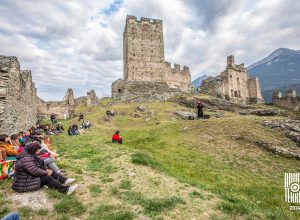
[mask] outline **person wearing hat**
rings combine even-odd
[[[32,142],[25,145],[25,149],[21,153],[17,155],[17,160],[15,170],[15,176],[14,181],[12,185],[12,189],[16,190],[18,192],[25,192],[37,190],[45,185],[62,193],[66,193],[68,195],[72,194],[78,186],[78,183],[71,186],[65,185],[71,183],[75,181],[75,179],[67,178],[49,169],[47,169],[44,163],[37,155],[42,146],[37,142]]]

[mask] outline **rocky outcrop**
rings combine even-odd
[[[272,144],[261,141],[256,141],[255,144],[260,147],[275,154],[287,157],[292,158],[299,160],[300,160],[300,154],[299,152],[295,152],[289,151],[289,150],[282,147],[277,146],[273,146]]]
[[[264,121],[262,124],[263,126],[280,131],[284,133],[286,137],[287,137],[293,141],[300,147],[300,120],[296,120],[288,119],[287,120],[283,120],[279,121],[280,120],[270,121]]]
[[[176,111],[175,114],[179,116],[183,119],[188,120],[193,120],[197,119],[197,114],[192,112],[182,111]]]
[[[241,103],[237,103],[224,100],[225,99],[216,98],[210,97],[212,98],[207,98],[202,100],[202,101],[204,105],[204,109],[217,110],[223,110],[232,112],[236,112],[242,110],[249,109],[253,109],[254,107]],[[190,99],[184,96],[180,96],[182,97],[176,97],[171,100],[187,107],[192,108],[196,108],[196,103],[198,99],[199,98],[196,98]]]
[[[242,111],[238,113],[240,114],[243,115],[249,115],[266,116],[273,116],[278,115],[282,116],[286,116],[289,114],[285,111],[283,111],[276,109],[257,109],[255,110]]]

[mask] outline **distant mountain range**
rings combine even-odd
[[[271,102],[271,95],[275,90],[280,89],[283,93],[288,89],[292,88],[296,89],[298,95],[300,95],[300,51],[293,50],[285,48],[279,48],[273,52],[267,57],[247,67],[248,72],[250,76],[255,76],[259,77],[260,82],[263,95],[266,102]]]
[[[193,85],[195,90],[202,84],[202,81],[207,79],[211,76],[203,75],[194,80],[192,82]]]
[[[251,77],[259,77],[261,88],[264,98],[267,103],[271,102],[272,93],[276,90],[280,89],[283,93],[288,89],[292,88],[296,89],[298,95],[300,95],[300,51],[283,48],[279,48],[273,52],[267,57],[247,67],[248,72]],[[202,81],[208,78],[210,76],[204,75],[199,77],[193,81],[194,88],[198,88],[199,85],[201,85]]]

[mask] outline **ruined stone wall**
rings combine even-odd
[[[179,89],[175,88],[170,88],[166,82],[151,82],[143,81],[145,82],[137,81],[129,81],[125,86],[124,92],[120,98],[122,100],[132,100],[141,101],[154,99],[163,100],[167,100],[171,98],[172,96],[180,94],[181,92]]]
[[[249,101],[253,103],[257,103],[261,101],[262,100],[263,100],[262,94],[261,91],[258,77],[254,77],[256,78],[252,78],[248,79],[249,96]]]
[[[5,133],[9,134],[16,133],[21,130],[25,130],[36,124],[36,111],[37,113],[36,98],[37,100],[35,84],[32,81],[31,71],[27,70],[20,70],[20,65],[16,57],[0,56],[0,133]]]
[[[96,94],[94,90],[89,91],[91,92],[87,92],[87,105],[88,107],[92,106],[96,106],[98,103],[98,96],[97,98]]]
[[[296,94],[296,90],[292,89],[287,91],[286,96],[282,97],[282,95],[280,91],[278,91],[274,92],[272,97],[272,101],[274,105],[278,105],[278,106],[296,111],[300,111],[300,96],[297,97]]]
[[[47,102],[45,101],[40,98],[36,99],[38,100],[37,105],[37,113],[38,119],[50,119],[51,114],[55,114],[58,119],[66,119],[72,117],[73,114],[75,110],[75,101],[73,93],[73,90],[69,88],[63,100],[64,101],[51,101]]]
[[[234,63],[234,58],[232,55],[227,57],[227,65],[225,70],[218,76],[213,78],[213,77],[203,81],[201,86],[198,88],[199,92],[205,93],[229,100],[234,101],[246,103],[249,102],[262,102],[263,98],[261,94],[261,91],[258,78],[250,78],[243,64],[238,65]]]
[[[181,90],[181,92],[190,93],[192,89],[191,78],[189,68],[185,66],[180,70],[180,65],[175,64],[173,69],[170,63],[165,62],[164,55],[163,27],[161,20],[142,18],[139,22],[135,16],[127,16],[125,28],[123,35],[123,63],[124,67],[123,82],[119,80],[112,84],[112,96],[116,98],[122,96],[123,90],[125,95],[129,93],[124,91],[126,88],[126,84],[133,81],[138,82],[165,82],[168,87]],[[156,87],[160,89],[160,86]],[[160,92],[164,94],[164,91]],[[147,88],[153,87],[151,86]]]
[[[124,91],[126,82],[122,79],[120,79],[116,80],[116,81],[112,83],[112,87],[111,87],[112,89],[111,94],[112,92],[112,97],[119,99],[120,99]]]
[[[200,93],[204,93],[210,95],[220,98],[225,98],[225,93],[224,82],[223,84],[224,79],[223,79],[222,75],[220,75],[216,77],[211,77],[206,80],[203,80],[201,85],[202,86],[198,89]]]

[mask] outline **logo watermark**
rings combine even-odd
[[[285,202],[292,203],[300,203],[300,173],[285,173],[284,179],[285,179],[284,183],[285,193]]]

